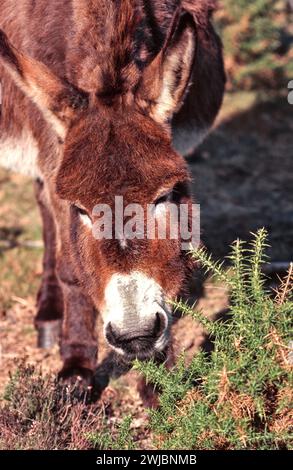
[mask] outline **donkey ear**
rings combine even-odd
[[[196,51],[196,26],[192,15],[179,9],[174,18],[167,39],[163,48],[150,65],[145,70],[139,94],[140,102],[154,120],[162,124],[168,123],[183,104],[184,99],[191,77]]]
[[[58,136],[63,139],[71,123],[78,111],[88,106],[89,98],[87,93],[80,90],[66,81],[55,76],[46,65],[40,62],[24,55],[14,48],[3,31],[0,30],[0,63],[2,63],[16,84],[39,108],[43,114],[45,119],[50,122]]]

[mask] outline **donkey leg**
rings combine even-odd
[[[38,332],[38,347],[45,348],[49,348],[58,342],[61,331],[62,318],[63,314],[63,298],[61,289],[56,274],[56,230],[54,220],[48,202],[44,185],[39,179],[35,183],[35,190],[37,201],[38,202],[43,223],[43,236],[45,248],[43,262],[43,274],[41,286],[38,293],[37,300],[37,314],[35,318],[35,326]]]
[[[61,354],[63,361],[63,367],[59,374],[59,379],[67,383],[74,384],[78,383],[83,388],[88,387],[93,385],[94,370],[95,370],[97,358],[97,339],[95,333],[96,310],[88,297],[84,295],[83,291],[74,278],[71,278],[71,271],[70,265],[63,257],[62,264],[63,266],[59,272],[63,292],[64,304],[64,318],[62,327],[61,342]]]

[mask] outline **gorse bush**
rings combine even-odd
[[[186,367],[182,356],[174,370],[167,371],[164,366],[157,367],[153,362],[136,364],[136,368],[161,390],[159,409],[150,412],[150,425],[158,448],[167,449],[275,449],[290,447],[290,423],[292,426],[292,366],[289,362],[289,349],[293,307],[292,299],[293,273],[292,264],[287,277],[273,297],[271,292],[266,292],[266,280],[260,269],[265,262],[266,234],[265,230],[260,230],[249,247],[239,240],[233,245],[230,257],[232,267],[228,272],[224,270],[223,264],[215,262],[204,250],[192,252],[192,256],[202,264],[204,268],[229,286],[231,294],[231,305],[228,320],[212,322],[182,302],[175,304],[182,312],[203,323],[213,337],[214,350],[209,354],[202,351],[193,358],[190,365]]]
[[[131,427],[132,421],[131,415],[125,417],[122,421],[119,426],[116,426],[115,433],[115,437],[113,438],[112,430],[109,430],[108,422],[104,419],[103,425],[99,433],[95,432],[88,435],[89,442],[92,444],[93,448],[101,450],[105,449],[110,450],[135,450],[136,447],[133,439]]]
[[[175,303],[174,308],[202,323],[213,339],[213,350],[209,353],[200,350],[187,366],[183,355],[179,358],[175,367],[168,371],[164,364],[159,366],[152,362],[135,362],[135,368],[160,390],[159,407],[155,410],[149,410],[148,438],[151,448],[166,449],[292,449],[292,428],[293,417],[292,360],[290,364],[290,343],[292,331],[293,294],[293,263],[277,292],[267,291],[266,280],[261,268],[267,261],[265,254],[267,236],[265,230],[260,230],[248,245],[240,241],[234,242],[229,260],[232,267],[227,270],[222,263],[215,262],[203,249],[190,253],[210,273],[214,275],[230,288],[231,304],[226,320],[211,321],[200,312],[181,301]],[[76,403],[66,388],[62,388],[54,379],[43,378],[32,368],[22,363],[6,387],[5,403],[0,410],[0,448],[19,449],[131,449],[140,448],[139,434],[133,434],[131,416],[127,415],[118,425],[109,422],[101,404],[90,406]]]
[[[239,87],[248,89],[265,87],[274,88],[285,88],[288,82],[293,76],[293,67],[292,63],[293,55],[292,31],[290,32],[290,23],[292,24],[293,15],[286,6],[286,0],[221,0],[219,10],[216,16],[218,28],[224,44],[226,64],[230,86]]]

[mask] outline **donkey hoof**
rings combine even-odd
[[[36,326],[38,334],[37,347],[44,349],[49,349],[59,342],[59,339],[61,331],[61,324],[62,324],[61,320],[56,320],[52,321],[45,321],[37,322]]]

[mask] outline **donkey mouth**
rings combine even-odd
[[[140,360],[147,360],[155,357],[167,348],[169,340],[169,330],[166,319],[161,314],[157,313],[155,318],[156,318],[152,328],[149,328],[144,331],[132,331],[122,334],[110,321],[105,328],[105,336],[108,343],[118,354],[129,360],[139,359]]]
[[[164,341],[164,345],[163,349],[157,349],[153,346],[146,345],[142,346],[140,344],[139,350],[132,347],[128,347],[120,348],[110,345],[111,349],[113,349],[123,361],[132,362],[136,360],[143,361],[151,360],[151,359],[155,360],[164,357],[168,348],[169,341]]]
[[[136,359],[142,361],[150,360],[151,359],[155,359],[159,356],[161,357],[166,349],[168,345],[168,341],[164,340],[164,348],[155,348],[155,344],[151,345],[145,344],[146,345],[139,344],[136,349],[133,345],[124,347],[122,350],[122,354],[125,359],[132,361]]]

